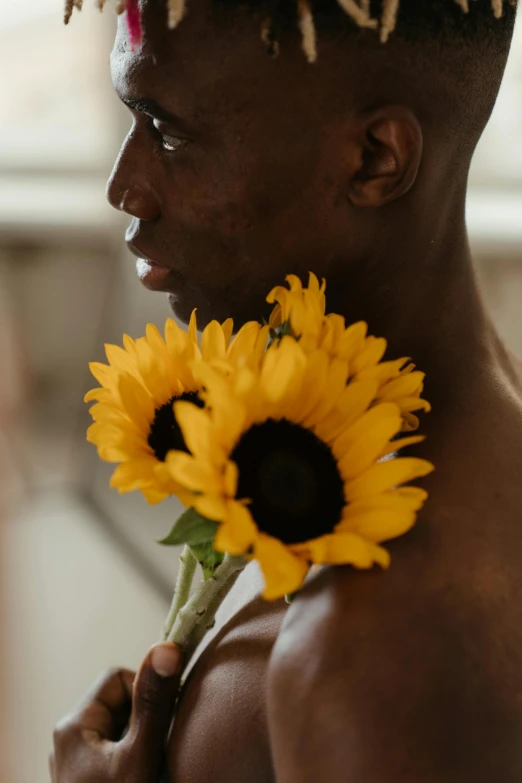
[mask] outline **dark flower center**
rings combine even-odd
[[[164,462],[169,451],[176,450],[188,452],[180,427],[174,415],[173,402],[180,400],[191,402],[201,409],[204,405],[197,392],[185,392],[178,396],[173,396],[170,400],[155,411],[155,415],[150,427],[148,442],[158,460]]]
[[[341,519],[342,508],[345,504],[344,487],[335,459],[328,446],[308,430],[288,421],[268,419],[264,422],[253,426],[242,436],[231,457],[239,466],[239,481],[237,497],[251,499],[250,510],[260,530],[288,544],[303,542],[331,532]]]

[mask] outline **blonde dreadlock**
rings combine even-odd
[[[371,19],[370,14],[370,3],[363,1],[360,5],[354,0],[337,0],[339,5],[352,20],[361,28],[370,28],[375,29],[378,24],[377,20]]]
[[[457,3],[465,14],[469,13],[469,0],[456,0]]]
[[[380,39],[382,43],[386,43],[388,41],[390,34],[394,31],[396,26],[400,0],[383,0],[382,9]]]
[[[308,61],[311,63],[315,62],[317,58],[316,35],[316,31],[313,17],[310,5],[308,0],[298,0],[298,10],[299,24],[302,40],[302,47]]]
[[[400,0],[382,0],[381,22],[371,17],[371,0],[337,0],[338,4],[349,17],[361,28],[375,29],[380,26],[380,41],[385,44],[396,27],[400,4]],[[298,22],[301,34],[303,51],[310,63],[316,62],[317,56],[317,34],[310,0],[297,0]],[[186,0],[167,0],[169,29],[174,29],[184,17],[186,9]],[[261,29],[261,38],[273,56],[277,56],[278,45],[274,38],[272,21],[269,17],[263,21]],[[84,0],[65,0],[64,15],[65,25],[69,21],[75,8],[80,11]],[[491,0],[491,5],[494,16],[498,19],[502,17],[504,0]],[[121,15],[131,4],[132,0],[117,0],[116,12]],[[469,0],[454,0],[465,14],[469,12]],[[102,10],[108,0],[95,0],[97,7]],[[511,5],[516,6],[518,0],[509,0]]]
[[[184,15],[185,11],[185,0],[168,0],[168,27],[172,29],[176,28],[179,23],[182,19]]]
[[[81,11],[83,3],[83,0],[65,0],[64,17],[64,23],[68,24],[73,12],[74,8]]]

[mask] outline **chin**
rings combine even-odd
[[[231,317],[234,321],[234,333],[247,321],[269,319],[270,307],[262,302],[250,305],[242,300],[241,304],[237,301],[232,305],[226,302],[212,303],[202,300],[198,301],[194,298],[169,294],[169,304],[176,318],[184,324],[188,324],[193,310],[197,309],[198,330],[205,328],[213,319],[222,322]]]

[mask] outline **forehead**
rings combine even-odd
[[[121,94],[130,97],[151,97],[172,96],[188,104],[204,94],[206,102],[212,96],[212,103],[225,102],[232,93],[236,100],[252,108],[280,104],[284,110],[298,109],[300,102],[313,103],[316,115],[322,105],[327,106],[328,98],[336,84],[346,98],[348,90],[346,62],[339,63],[339,47],[330,45],[326,39],[321,40],[319,61],[313,65],[308,64],[301,47],[301,38],[297,26],[281,34],[279,55],[275,60],[269,55],[260,35],[266,15],[240,4],[226,3],[216,0],[189,0],[184,18],[175,30],[168,30],[165,0],[145,0],[142,4],[143,44],[132,52],[124,15],[119,18],[117,34],[111,58],[111,70],[115,88]]]
[[[142,5],[143,42],[132,52],[125,15],[119,17],[117,33],[111,57],[111,71],[115,87],[121,94],[152,87],[161,90],[197,89],[206,84],[210,85],[235,72],[236,78],[241,69],[262,70],[268,59],[260,39],[258,21],[254,14],[248,14],[240,9],[236,12],[216,11],[212,0],[193,0],[188,6],[185,17],[175,30],[169,30],[167,24],[166,2],[157,0],[147,0]],[[229,17],[231,24],[225,24]]]

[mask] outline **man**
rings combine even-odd
[[[120,24],[111,63],[115,89],[133,113],[133,122],[108,186],[109,201],[133,217],[127,238],[138,257],[138,272],[148,288],[168,291],[175,311],[184,321],[195,306],[201,322],[233,315],[237,323],[256,315],[264,294],[290,271],[304,278],[309,269],[328,280],[328,309],[369,323],[370,333],[387,336],[390,358],[409,354],[427,374],[426,396],[434,410],[421,424],[429,439],[414,452],[433,461],[438,471],[425,481],[431,497],[413,532],[393,543],[391,571],[357,573],[349,568],[326,568],[305,587],[291,607],[263,602],[250,566],[230,598],[227,621],[208,644],[184,685],[168,746],[169,777],[175,783],[301,783],[331,781],[342,783],[519,783],[522,776],[522,364],[504,348],[482,305],[473,273],[464,220],[467,177],[473,151],[492,110],[508,53],[515,13],[512,5],[493,3],[502,18],[494,19],[489,2],[455,3],[450,0],[401,0],[396,31],[384,45],[372,29],[360,29],[330,0],[314,3],[318,58],[312,66],[303,54],[290,0],[270,3],[194,0],[176,31],[167,30],[162,0],[145,0],[142,8],[143,44],[132,52],[124,23]],[[177,648],[163,644],[150,652],[135,682],[132,711],[130,672],[110,674],[56,733],[54,783],[151,783],[159,778],[180,666]],[[270,14],[272,59],[258,39]],[[130,714],[130,730],[120,738]],[[379,17],[380,2],[369,9]]]

